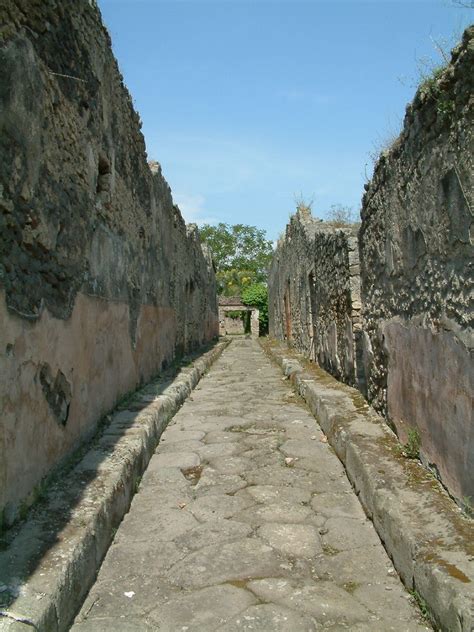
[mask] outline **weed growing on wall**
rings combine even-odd
[[[462,508],[464,512],[468,517],[473,518],[474,518],[474,507],[471,496],[464,496],[462,499]]]
[[[400,455],[408,459],[419,459],[419,455],[421,444],[421,437],[418,429],[414,428],[409,428],[407,435],[407,440],[405,444],[398,446],[398,451]]]
[[[357,219],[356,215],[351,207],[338,204],[332,204],[330,209],[327,213],[327,219],[326,221],[336,227],[346,227],[356,223]]]
[[[409,592],[416,603],[420,611],[421,616],[425,620],[430,620],[430,615],[428,606],[426,602],[420,594],[415,589]]]
[[[420,91],[424,94],[434,99],[436,103],[436,109],[438,114],[443,118],[450,116],[454,111],[454,102],[442,88],[442,79],[447,65],[442,65],[433,69],[430,75],[424,79],[420,86]]]

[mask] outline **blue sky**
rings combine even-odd
[[[295,197],[313,201],[313,214],[323,217],[333,204],[349,205],[357,215],[365,181],[372,171],[371,154],[400,129],[405,108],[426,65],[441,63],[433,39],[448,49],[474,17],[473,10],[456,8],[450,0],[358,1],[354,0],[99,0],[103,18],[112,38],[115,55],[142,120],[149,159],[158,160],[187,221],[241,223],[263,227],[273,240],[281,233],[295,207]]]

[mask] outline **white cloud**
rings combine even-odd
[[[199,225],[206,224],[213,224],[218,221],[216,218],[206,215],[206,210],[204,209],[205,199],[201,194],[192,195],[181,193],[175,193],[173,196],[174,201],[180,209],[186,223],[195,223]]]

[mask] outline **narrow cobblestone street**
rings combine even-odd
[[[241,338],[232,342],[170,423],[148,467],[130,509],[117,532],[96,580],[72,628],[73,632],[226,631],[309,632],[313,630],[389,631],[412,632],[429,629],[400,581],[370,521],[365,516],[340,463],[311,414],[296,399],[282,375],[253,340]]]

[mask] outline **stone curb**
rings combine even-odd
[[[473,632],[474,625],[474,522],[466,518],[434,477],[417,462],[409,460],[400,455],[398,440],[381,417],[369,406],[358,390],[339,382],[323,370],[312,365],[306,372],[294,354],[281,344],[272,341],[261,343],[266,353],[282,367],[283,371],[313,413],[342,463],[367,515],[372,521],[403,582],[416,597],[427,606],[434,625],[449,632]]]
[[[9,607],[0,607],[0,630],[12,632],[62,632],[68,629],[94,580],[98,569],[112,540],[115,531],[129,507],[136,488],[166,426],[205,373],[227,346],[228,341],[221,341],[193,362],[193,367],[184,368],[170,384],[164,384],[161,395],[143,394],[143,389],[132,402],[129,409],[114,413],[110,422],[94,445],[71,471],[64,480],[54,484],[48,491],[45,501],[26,522],[18,527],[14,538],[6,550],[0,552],[0,599],[8,593],[15,597]]]

